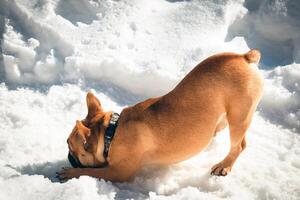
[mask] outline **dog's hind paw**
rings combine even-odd
[[[227,166],[222,163],[221,161],[220,163],[219,163],[215,165],[211,168],[211,175],[222,176],[226,176],[231,170],[231,166]]]

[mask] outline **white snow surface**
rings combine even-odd
[[[178,199],[300,199],[300,193],[300,4],[299,0],[184,0],[4,0],[0,0],[0,37],[1,41],[0,76],[0,199]],[[251,48],[259,48],[263,54],[259,67],[265,78],[264,95],[247,134],[248,146],[238,159],[231,173],[225,177],[210,176],[210,168],[226,156],[230,145],[228,128],[221,132],[205,150],[189,160],[164,168],[145,168],[131,183],[114,183],[89,177],[81,177],[61,184],[55,177],[55,173],[65,166],[69,166],[66,156],[68,151],[66,140],[76,120],[84,118],[86,114],[85,95],[91,88],[100,100],[105,110],[121,111],[125,106],[133,104],[148,97],[162,95],[170,90],[199,62],[212,54],[225,51],[244,53]]]

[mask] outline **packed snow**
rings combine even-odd
[[[296,0],[201,0],[21,0],[0,0],[0,37],[1,41],[0,58],[0,199],[182,199],[300,199],[300,12],[300,2]],[[124,107],[131,105],[149,97],[161,95],[172,89],[195,65],[205,58],[215,53],[226,51],[244,53],[251,48],[259,48],[263,54],[259,68],[265,79],[264,95],[247,134],[248,145],[235,164],[232,172],[226,177],[210,176],[210,168],[225,157],[230,148],[229,129],[223,130],[204,151],[187,161],[163,168],[146,168],[130,183],[114,183],[89,177],[81,177],[61,184],[55,177],[55,173],[65,166],[69,166],[67,159],[68,150],[66,140],[76,120],[84,118],[86,114],[85,95],[91,88],[101,102],[105,110],[121,112]]]

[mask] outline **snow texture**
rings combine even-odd
[[[153,0],[0,0],[0,191],[0,199],[179,199],[300,199],[300,16],[300,1],[294,0]],[[247,134],[248,146],[240,156],[231,173],[225,177],[214,177],[209,174],[211,166],[224,158],[229,149],[229,132],[227,128],[216,137],[206,150],[191,159],[178,164],[163,168],[146,168],[130,183],[112,183],[88,177],[73,179],[65,183],[59,183],[54,174],[64,166],[68,166],[66,140],[76,120],[84,118],[86,114],[85,94],[92,87],[106,110],[120,111],[125,107],[148,97],[162,95],[170,90],[201,60],[215,53],[226,51],[243,53],[252,48],[259,48],[262,52],[262,60],[259,67],[265,78],[264,95]]]

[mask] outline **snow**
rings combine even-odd
[[[0,199],[197,199],[299,199],[300,193],[300,29],[299,1],[294,0],[267,0],[263,1],[251,0],[202,1],[144,0],[135,1],[127,0],[120,1],[48,0],[1,0],[0,5],[0,23],[4,26],[0,30],[1,47],[0,68],[0,178]],[[195,65],[208,56],[223,51],[245,52],[250,48],[259,48],[262,52],[262,61],[259,67],[265,78],[264,94],[247,135],[248,145],[235,164],[232,172],[227,177],[214,177],[209,174],[212,166],[224,158],[229,149],[229,134],[227,129],[218,134],[206,150],[193,158],[178,164],[163,168],[146,168],[130,183],[111,183],[89,177],[83,177],[60,184],[55,177],[55,172],[68,165],[66,140],[76,120],[86,117],[85,94],[92,87],[106,110],[121,111],[123,107],[133,104],[145,98],[163,94],[173,88]]]
[[[273,71],[266,72],[265,81],[265,86],[266,88],[263,99],[260,106],[262,115],[277,124],[290,128],[295,131],[299,133],[300,131],[300,93],[300,65],[295,63],[290,65],[281,67],[282,66],[276,67]]]
[[[294,61],[299,63],[300,55],[300,15],[298,11],[300,8],[300,3],[296,0],[267,0],[266,1],[246,0],[245,7],[249,9],[248,13],[236,19],[229,29],[229,33],[226,39],[230,39],[236,36],[243,36],[250,48],[258,48],[261,50],[263,55],[261,63],[266,68],[274,67],[280,65],[285,65],[293,63]]]

